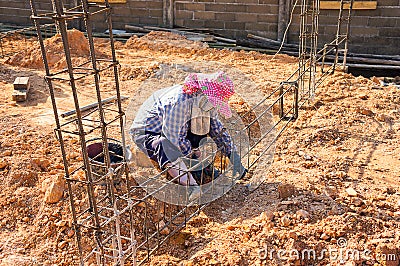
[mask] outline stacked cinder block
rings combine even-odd
[[[12,99],[15,101],[19,102],[26,101],[27,97],[30,87],[30,82],[29,77],[17,77],[13,83],[14,89],[12,96]]]

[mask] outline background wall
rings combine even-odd
[[[231,38],[243,38],[249,33],[255,34],[277,40],[279,4],[279,0],[182,0],[175,0],[174,5],[174,25],[195,28],[209,28],[221,35]],[[400,55],[400,0],[379,0],[377,10],[354,10],[351,26],[349,52]],[[127,0],[126,4],[114,4],[114,15],[113,20],[115,29],[124,29],[124,24],[151,25],[162,26],[165,21],[165,13],[163,9],[164,4],[163,0]],[[23,0],[16,1],[0,0],[0,23],[10,23],[22,25],[30,25],[30,10],[29,1]],[[336,32],[338,10],[321,10],[319,22],[319,42],[323,44],[332,40]],[[296,8],[293,18],[293,23],[289,30],[288,41],[292,43],[298,43],[299,16],[299,9]],[[105,30],[104,14],[96,16],[95,30],[100,31]],[[37,0],[40,10],[51,10],[50,0]],[[73,5],[74,0],[66,0],[66,6]]]

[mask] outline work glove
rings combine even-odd
[[[236,152],[235,152],[231,155],[230,160],[233,166],[233,176],[239,175],[239,179],[241,179],[245,176],[248,171],[242,164],[241,161],[240,155]]]
[[[191,170],[191,174],[198,184],[203,184],[207,183],[216,178],[221,174],[212,164],[207,161],[209,160],[205,160],[203,165],[199,167],[201,168],[192,172]],[[193,153],[192,154],[191,159],[201,159],[202,154],[200,150],[198,149],[193,149]]]

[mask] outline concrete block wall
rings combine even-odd
[[[260,35],[275,39],[277,35],[278,7],[278,0],[238,0],[234,1],[218,0],[207,0],[187,1],[179,0],[175,2],[175,25],[187,27],[198,27],[216,29],[215,32],[231,38],[240,38],[244,37],[249,33]]]
[[[128,0],[126,4],[113,4],[114,11],[113,18],[114,23],[113,24],[115,28],[124,29],[125,24],[159,25],[161,25],[163,21],[163,0],[154,0],[150,1],[142,0]],[[6,0],[0,0],[0,23],[4,23],[20,25],[33,25],[30,19],[31,11],[29,1],[25,0],[18,0],[14,1]],[[94,23],[94,30],[103,31],[107,28],[105,21],[106,18],[104,13],[101,13],[93,17]],[[36,0],[35,2],[38,13],[44,13],[52,10],[51,0]],[[64,0],[63,2],[65,7],[67,8],[73,5],[74,0]]]
[[[400,0],[379,0],[377,10],[356,10],[355,15],[351,22],[350,39],[349,45],[353,51],[363,51],[363,53],[389,54],[400,55]]]
[[[222,35],[231,38],[243,38],[249,33],[277,40],[278,16],[278,0],[174,0],[174,25],[195,28],[209,28]],[[400,0],[379,0],[377,10],[355,10],[352,17],[349,48],[350,52],[400,55]],[[126,4],[113,4],[113,23],[115,29],[124,29],[124,24],[133,24],[163,26],[163,0],[127,0]],[[16,1],[0,0],[0,23],[11,23],[23,25],[30,25],[30,10],[29,1],[21,0]],[[336,32],[338,10],[321,10],[319,21],[319,34],[318,38],[321,45],[332,40]],[[295,9],[293,21],[288,33],[288,42],[293,43],[298,43],[299,25],[299,8]],[[101,31],[106,30],[105,17],[103,13],[95,17],[94,30]],[[41,10],[51,10],[50,0],[36,0]],[[64,0],[68,4],[74,0]]]
[[[125,24],[142,25],[154,25],[159,26],[163,24],[163,0],[153,0],[149,1],[145,0],[127,0],[127,4],[112,4],[113,8],[113,27],[116,29],[124,29]],[[100,14],[99,16],[94,18],[95,23],[95,29],[102,31],[106,29],[105,18],[105,14]]]
[[[20,0],[18,1],[0,0],[0,23],[7,23],[23,25],[28,25],[31,23],[29,17],[31,13],[29,1]]]

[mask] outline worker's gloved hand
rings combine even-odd
[[[242,164],[241,161],[240,155],[236,152],[234,152],[231,156],[230,158],[231,162],[233,165],[233,176],[236,176],[238,173],[239,175],[239,179],[241,179],[245,176],[248,171]]]

